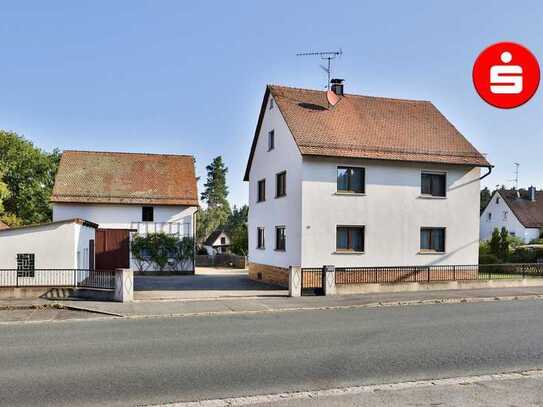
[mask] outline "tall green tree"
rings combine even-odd
[[[218,228],[225,227],[231,213],[230,206],[228,200],[228,188],[226,182],[226,177],[228,169],[225,165],[221,156],[217,156],[206,168],[207,172],[207,177],[204,186],[204,190],[201,194],[201,200],[207,205],[207,209],[201,209],[197,215],[197,242],[201,244],[210,233]]]
[[[7,224],[28,224],[44,222],[51,220],[52,211],[49,202],[60,157],[58,149],[48,153],[36,147],[29,141],[15,133],[0,130],[0,168],[3,173],[2,182],[7,186],[8,194],[3,197],[3,211],[0,216]]]
[[[480,210],[481,214],[482,212],[486,207],[490,201],[491,197],[491,192],[487,186],[480,191]]]

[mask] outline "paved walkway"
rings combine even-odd
[[[237,297],[278,296],[286,296],[289,291],[283,288],[255,281],[249,279],[247,270],[226,268],[197,267],[195,275],[177,276],[135,276],[135,299],[140,301],[163,300],[206,299]]]
[[[171,301],[138,301],[131,303],[97,302],[87,301],[61,301],[66,306],[79,307],[126,317],[186,316],[195,315],[242,313],[277,312],[293,310],[327,309],[365,307],[375,307],[447,302],[471,302],[520,299],[543,298],[543,286],[524,288],[492,288],[465,290],[431,291],[335,296],[324,297],[320,296],[292,298],[288,297],[263,297],[253,298]]]

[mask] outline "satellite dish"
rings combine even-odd
[[[340,99],[333,91],[329,90],[327,90],[326,95],[328,102],[330,106],[334,106],[338,103]]]

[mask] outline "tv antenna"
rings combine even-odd
[[[515,173],[515,178],[508,181],[514,182],[515,184],[515,189],[518,190],[519,182],[519,169],[520,163],[516,162],[514,164],[515,168],[514,175]]]
[[[342,55],[343,53],[341,49],[337,51],[313,52],[307,52],[297,53],[296,56],[318,56],[322,59],[327,61],[327,66],[319,65],[327,74],[327,82],[326,89],[330,89],[331,69],[331,61],[337,57]]]

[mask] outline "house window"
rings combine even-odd
[[[35,253],[27,253],[25,254],[17,254],[17,277],[35,277]]]
[[[269,108],[270,110],[274,108],[274,99],[270,97],[269,106]]]
[[[266,191],[265,184],[265,179],[258,181],[258,191],[257,202],[260,202],[265,201],[265,189]]]
[[[285,251],[286,249],[286,231],[284,226],[276,226],[276,245],[275,250],[280,251]]]
[[[268,134],[268,151],[274,150],[275,144],[274,130],[271,130]]]
[[[445,252],[445,228],[421,228],[420,235],[420,252],[437,252],[441,253]]]
[[[499,196],[498,198],[497,196],[495,201],[497,205],[499,204],[500,200]]]
[[[154,208],[152,207],[142,207],[142,221],[145,222],[153,222],[154,220]]]
[[[257,230],[257,248],[260,249],[264,249],[265,247],[265,233],[263,232],[266,230],[262,227],[258,227]]]
[[[337,226],[336,231],[336,251],[364,252],[364,226]]]
[[[226,239],[225,237],[221,237],[220,242],[221,240],[221,245],[225,245],[226,243]]]
[[[442,173],[423,172],[421,175],[421,194],[439,197],[446,197],[446,174]]]
[[[487,216],[488,218],[489,223],[492,219],[492,214],[490,211]]]
[[[365,193],[365,169],[357,167],[337,167],[337,192],[361,193]]]
[[[505,211],[503,213],[503,221],[507,221],[508,213],[509,212]]]
[[[283,171],[283,172],[276,174],[276,198],[281,197],[286,195],[286,171]]]

